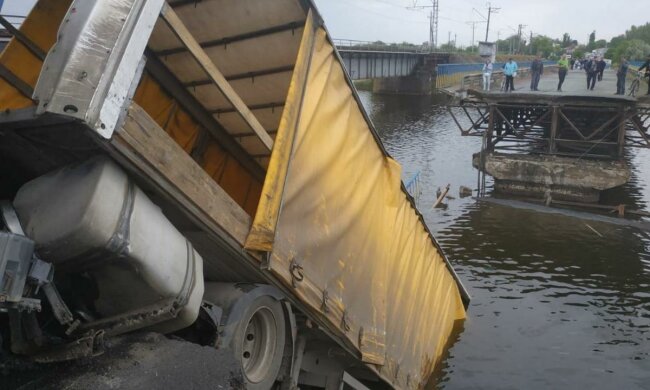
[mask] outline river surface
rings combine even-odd
[[[467,319],[459,336],[446,358],[440,389],[650,389],[650,233],[633,227],[616,225],[592,220],[496,205],[458,197],[459,185],[476,188],[477,175],[471,164],[471,154],[480,150],[480,138],[462,137],[445,108],[432,98],[376,95],[361,91],[361,98],[389,153],[402,164],[404,181],[420,170],[422,191],[417,204],[432,231],[443,247],[472,297]],[[634,166],[632,181],[621,189],[606,194],[604,201],[612,204],[625,203],[632,208],[649,211],[650,193],[650,150],[631,151],[626,159]],[[437,188],[452,184],[446,209],[432,209]]]

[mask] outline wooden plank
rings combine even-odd
[[[132,104],[121,129],[117,130],[110,143],[134,165],[143,171],[153,173],[164,186],[170,189],[170,195],[181,204],[189,204],[206,218],[235,240],[239,245],[243,245],[251,224],[251,218],[187,153],[167,135],[163,129],[137,104]]]
[[[273,146],[273,140],[241,98],[235,91],[191,34],[171,7],[165,4],[161,13],[164,20],[179,40],[183,43],[194,58],[226,98],[233,106],[251,129],[255,132],[268,150],[272,150]]]

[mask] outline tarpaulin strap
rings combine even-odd
[[[0,25],[6,28],[8,32],[14,36],[16,40],[23,44],[29,51],[42,61],[44,61],[46,57],[46,53],[25,35],[17,29],[7,20],[4,17],[0,16]]]
[[[349,317],[347,311],[348,310],[344,310],[342,314],[341,323],[341,328],[346,332],[350,331],[351,329]]]
[[[361,349],[364,343],[364,328],[362,325],[359,330],[358,337],[358,345],[359,349]]]
[[[17,76],[9,69],[0,63],[0,77],[6,81],[15,88],[22,94],[26,97],[30,99],[32,98],[34,92],[32,87]]]
[[[290,271],[292,279],[292,284],[293,288],[297,288],[297,284],[298,282],[302,282],[304,279],[304,270],[302,266],[294,259],[292,259],[290,265]]]
[[[329,295],[327,290],[323,290],[322,294],[322,298],[321,309],[324,313],[329,313],[330,311],[329,306],[328,308],[329,299]]]

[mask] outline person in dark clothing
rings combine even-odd
[[[598,62],[597,61],[598,77],[598,81],[602,81],[604,71],[607,65],[607,64],[602,56]]]
[[[543,64],[541,60],[540,56],[537,56],[531,64],[531,83],[530,87],[531,91],[539,91],[538,87],[541,75],[543,74]]]
[[[598,73],[597,65],[597,61],[595,58],[591,58],[585,65],[585,71],[587,75],[587,89],[589,90],[593,90],[595,85]]]
[[[650,55],[649,55],[644,63],[639,69],[639,72],[645,70],[645,74],[644,77],[649,79],[648,80],[648,90],[647,95],[650,95]]]
[[[622,56],[617,72],[617,90],[616,95],[625,95],[625,82],[627,72],[629,66],[626,58]]]

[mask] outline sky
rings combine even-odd
[[[528,37],[530,33],[559,38],[566,32],[581,43],[586,43],[591,32],[595,30],[597,39],[610,39],[625,32],[632,25],[640,25],[650,22],[650,0],[493,0],[491,6],[500,9],[492,14],[489,39],[493,41],[498,37],[504,38],[515,33],[519,24],[525,25],[522,32]],[[332,36],[337,39],[371,41],[423,43],[428,40],[429,32],[428,9],[410,10],[406,7],[431,5],[431,0],[314,0]],[[480,0],[439,0],[439,16],[438,45],[456,39],[457,46],[469,46],[472,41],[472,26],[466,22],[484,22],[487,15],[487,2]],[[26,14],[36,0],[4,0],[2,14]],[[475,41],[484,40],[486,23],[476,23]]]
[[[596,30],[596,39],[610,39],[625,32],[632,25],[640,25],[650,22],[650,0],[544,0],[540,1],[520,0],[493,0],[491,5],[499,10],[491,16],[489,41],[494,41],[498,35],[502,38],[515,34],[519,24],[526,25],[523,29],[525,36],[539,34],[559,39],[566,32],[581,43],[587,43],[590,32]],[[407,10],[410,5],[431,5],[432,0],[314,0],[333,38],[372,41],[421,43],[428,40],[429,28],[428,10]],[[472,27],[467,21],[483,22],[487,16],[487,2],[479,0],[439,0],[439,16],[438,45],[443,44],[456,38],[458,46],[470,46],[472,39]],[[476,24],[475,40],[484,40],[486,23]]]

